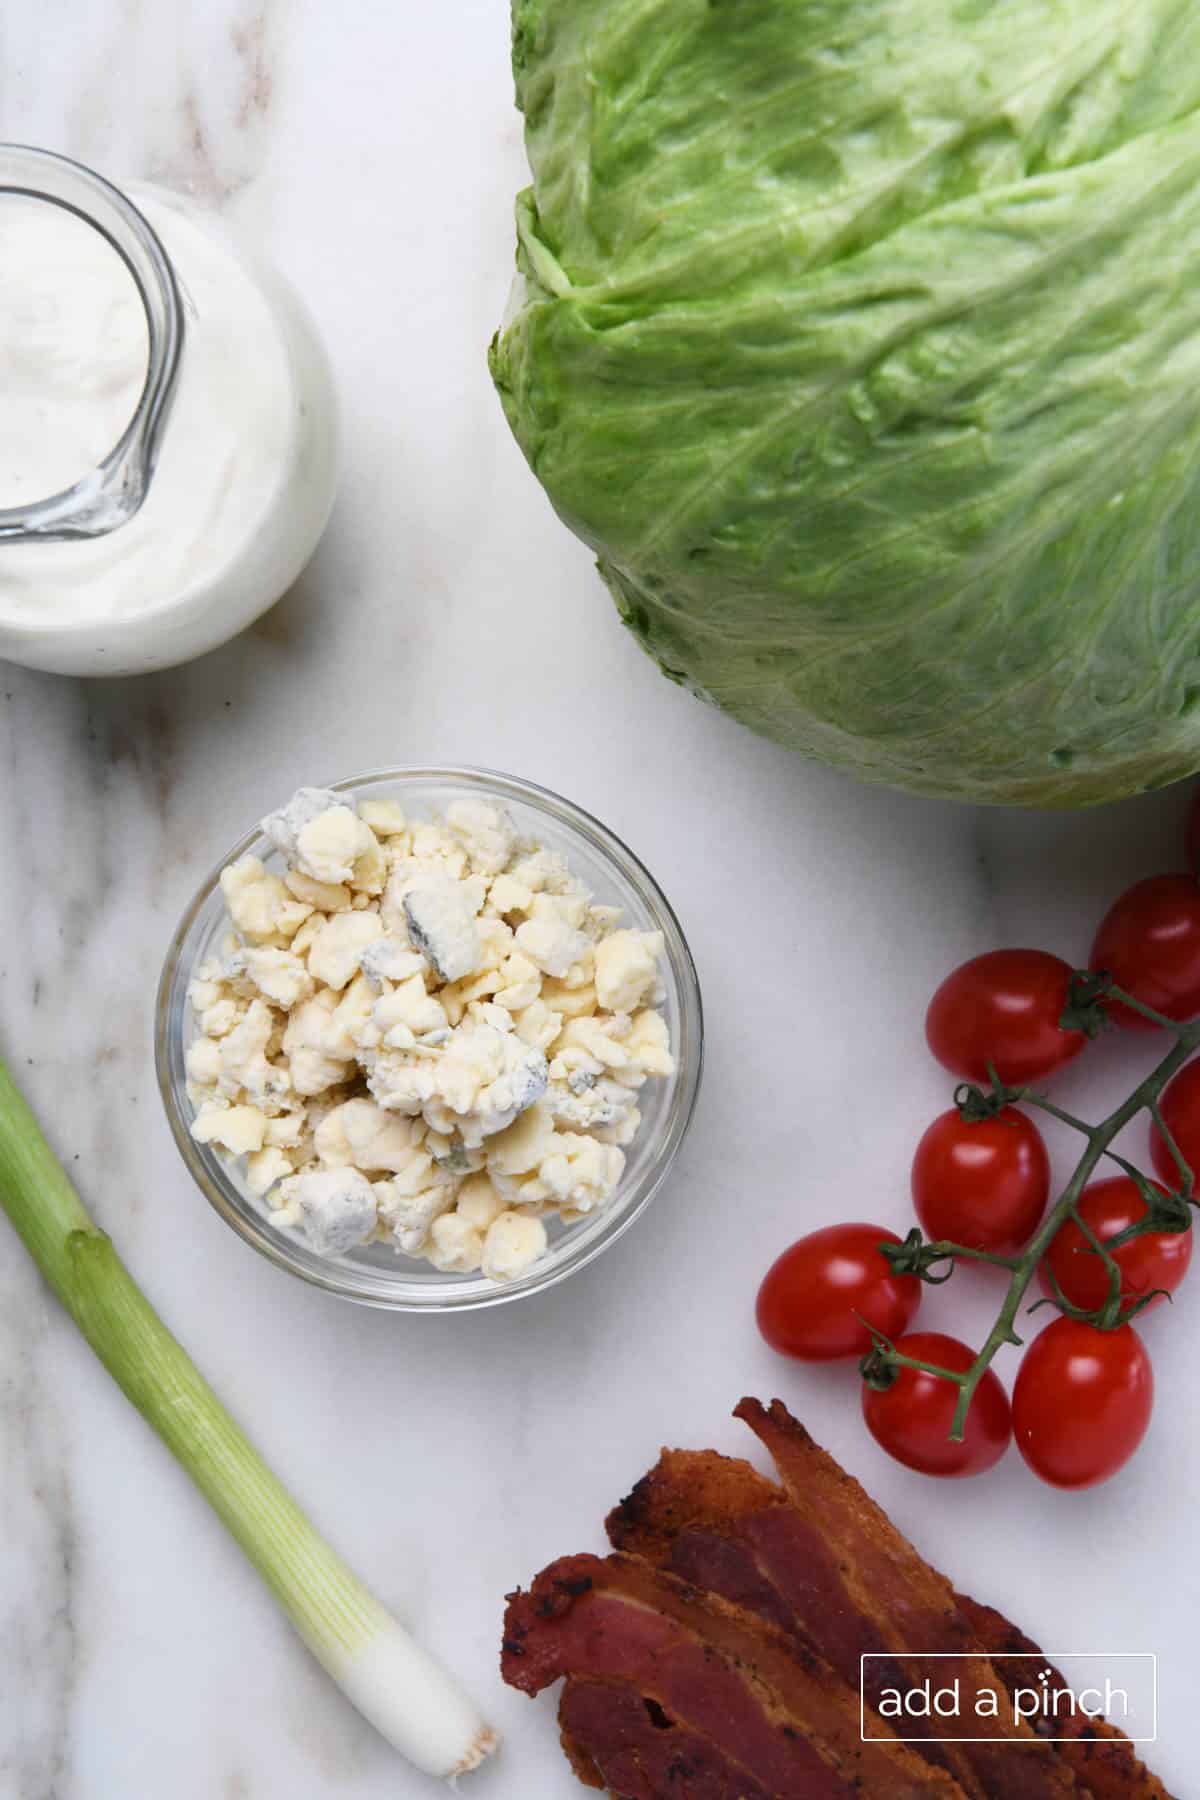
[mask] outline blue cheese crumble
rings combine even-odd
[[[598,905],[561,856],[523,838],[504,808],[481,800],[458,800],[439,819],[413,820],[396,804],[306,787],[261,826],[283,863],[280,873],[247,856],[220,875],[230,929],[188,988],[193,1031],[186,1058],[194,1137],[237,1160],[247,1186],[275,1222],[320,1255],[339,1256],[367,1243],[383,1243],[443,1270],[507,1281],[523,1275],[548,1249],[547,1218],[572,1223],[610,1204],[641,1122],[639,1091],[675,1071],[659,973],[663,935],[625,927],[618,908]]]

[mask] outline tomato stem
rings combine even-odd
[[[1147,1110],[1178,1170],[1181,1178],[1180,1192],[1183,1199],[1190,1200],[1194,1191],[1195,1173],[1187,1162],[1167,1124],[1159,1103],[1158,1094],[1150,1096],[1147,1105]]]
[[[1075,1204],[1071,1206],[1069,1214],[1092,1251],[1104,1263],[1108,1284],[1108,1296],[1102,1307],[1095,1310],[1094,1322],[1103,1329],[1111,1329],[1119,1320],[1121,1305],[1121,1270],[1111,1252],[1099,1238],[1083,1214],[1079,1206]],[[1067,1310],[1060,1301],[1060,1310]]]
[[[1019,1265],[1019,1258],[1006,1256],[944,1241],[925,1246],[925,1253],[933,1256],[936,1252],[935,1261],[945,1260],[956,1261],[964,1259],[981,1262],[1015,1271]]]
[[[1054,1104],[1046,1096],[1029,1089],[1017,1090],[1015,1099],[1045,1112],[1082,1135],[1091,1137],[1095,1128],[1090,1124]]]
[[[899,1351],[893,1342],[879,1331],[872,1331],[873,1348],[862,1360],[859,1371],[868,1385],[884,1392],[893,1383],[897,1372],[904,1367],[924,1372],[957,1384],[963,1383],[967,1378],[966,1373],[953,1371],[929,1362],[911,1357]]]
[[[1175,1034],[1185,1033],[1191,1028],[1151,1008],[1116,986],[1109,986],[1106,998],[1118,1002],[1129,1010],[1134,1012],[1155,1026]]]
[[[1109,1148],[1118,1135],[1140,1112],[1147,1112],[1160,1132],[1180,1172],[1181,1188],[1175,1199],[1191,1202],[1195,1178],[1164,1122],[1158,1101],[1165,1086],[1200,1045],[1200,1019],[1183,1024],[1163,1016],[1105,980],[1101,1001],[1118,1003],[1171,1034],[1176,1040],[1172,1048],[1121,1105],[1096,1126],[1086,1123],[1030,1089],[1004,1089],[1005,1103],[1020,1101],[1045,1111],[1086,1138],[1086,1146],[1068,1182],[1019,1257],[1003,1258],[944,1241],[924,1243],[919,1232],[912,1232],[904,1245],[884,1247],[884,1253],[905,1272],[917,1273],[924,1279],[945,1280],[960,1260],[987,1261],[1011,1270],[1008,1290],[993,1327],[971,1366],[961,1373],[908,1358],[876,1334],[872,1356],[877,1371],[910,1367],[955,1383],[959,1391],[949,1438],[957,1442],[963,1439],[968,1412],[976,1390],[1002,1345],[1023,1343],[1014,1326],[1035,1272],[1065,1222],[1074,1219],[1093,1251],[1103,1259],[1109,1277],[1109,1295],[1101,1308],[1085,1313],[1069,1304],[1054,1281],[1054,1304],[1062,1312],[1109,1331],[1133,1315],[1121,1307],[1121,1276],[1118,1264],[1081,1215],[1078,1203],[1099,1162],[1108,1155],[1129,1168]],[[1085,972],[1074,977],[1087,999],[1098,978]],[[947,1275],[930,1277],[930,1267],[948,1262]],[[1140,1187],[1147,1178],[1130,1168]],[[1190,1229],[1190,1220],[1176,1229]]]

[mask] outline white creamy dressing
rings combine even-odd
[[[122,260],[97,229],[61,207],[22,196],[3,195],[0,204],[0,507],[21,507],[66,489],[94,469],[117,441],[135,409],[147,374],[148,327],[136,287]]]
[[[332,503],[335,425],[330,378],[322,351],[299,305],[280,279],[243,253],[217,223],[177,196],[139,186],[127,190],[162,242],[176,274],[185,316],[182,364],[147,498],[131,521],[92,540],[0,542],[0,655],[68,672],[103,673],[163,666],[221,643],[280,596],[312,552]],[[0,194],[0,506],[21,506],[56,493],[96,467],[118,439],[135,410],[147,375],[148,331],[139,293],[122,259],[95,228],[54,204]]]

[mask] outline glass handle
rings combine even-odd
[[[0,197],[7,193],[60,206],[97,230],[124,262],[141,298],[148,329],[148,363],[145,383],[136,410],[117,443],[96,468],[67,489],[19,508],[0,508],[0,544],[6,541],[54,540],[100,537],[127,522],[137,511],[146,496],[176,384],[184,336],[183,311],[173,269],[160,241],[143,215],[117,188],[80,164],[57,154],[27,146],[0,143]]]

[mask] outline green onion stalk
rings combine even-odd
[[[88,1212],[0,1058],[0,1201],[42,1274],[105,1368],[186,1471],[263,1578],[307,1646],[355,1705],[394,1747],[425,1773],[451,1781],[483,1763],[499,1741],[454,1679],[420,1647],[323,1540],[166,1328]]]

